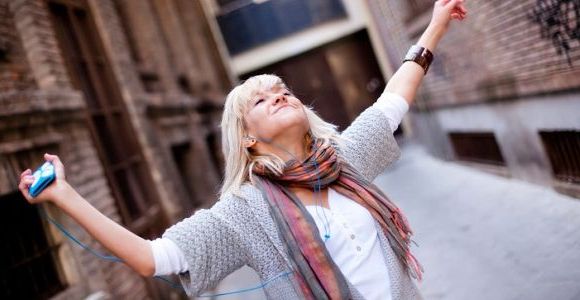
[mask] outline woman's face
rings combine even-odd
[[[264,141],[275,141],[281,138],[290,138],[294,135],[301,140],[308,130],[309,126],[308,120],[302,102],[293,95],[286,87],[277,85],[272,88],[273,89],[260,91],[251,98],[246,109],[245,120],[246,129],[250,135]]]

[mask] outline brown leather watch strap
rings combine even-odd
[[[411,46],[404,59],[403,62],[409,61],[413,61],[420,65],[424,70],[425,74],[426,74],[432,61],[434,56],[430,50],[421,46],[414,45]]]

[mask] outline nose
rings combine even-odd
[[[283,95],[277,95],[274,100],[274,105],[276,105],[287,101],[286,97]]]

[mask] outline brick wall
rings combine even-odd
[[[559,1],[532,0],[520,1],[497,1],[468,1],[469,17],[463,22],[453,22],[448,32],[435,51],[435,60],[421,90],[431,108],[525,97],[531,95],[577,88],[580,84],[580,76],[578,56],[580,52],[579,41],[572,36],[580,31],[574,21],[570,21],[571,30],[562,25],[548,25],[550,15],[562,16],[567,15],[573,16],[572,12],[565,9],[550,14],[544,9],[539,8],[538,3],[556,3]],[[427,10],[406,20],[402,18],[393,20],[393,14],[408,15],[408,6],[398,0],[382,1],[368,0],[371,6],[383,7],[375,13],[376,21],[383,32],[386,44],[390,43],[392,37],[403,36],[404,42],[395,46],[398,56],[394,54],[392,63],[399,67],[401,57],[412,43],[416,41],[430,19],[431,11]],[[543,36],[561,35],[561,40]],[[562,52],[567,42],[570,49]]]
[[[162,1],[86,0],[89,10],[94,19],[109,62],[135,132],[153,178],[165,214],[172,223],[192,212],[192,208],[209,205],[216,200],[215,187],[219,182],[219,174],[216,166],[211,164],[212,150],[207,143],[207,136],[219,133],[218,124],[224,95],[230,85],[229,77],[219,55],[200,5],[189,1]],[[19,172],[41,163],[43,153],[47,151],[57,153],[66,165],[68,180],[94,207],[121,224],[122,220],[86,119],[86,104],[82,92],[73,88],[53,28],[46,2],[41,0],[0,0],[0,194],[16,191]],[[102,261],[71,243],[47,223],[45,227],[54,240],[61,245],[57,262],[62,267],[68,286],[56,299],[79,299],[101,290],[115,299],[140,299],[174,297],[162,284],[149,284],[124,265]],[[195,168],[190,182],[182,181],[171,154],[171,146],[184,142],[192,144],[190,156],[194,158],[186,168]],[[99,252],[107,253],[102,246],[57,209],[49,205],[45,207],[51,216],[61,223],[83,242]],[[147,90],[147,76],[153,76],[155,89]],[[195,185],[193,196],[183,186],[183,182]],[[196,200],[196,204],[185,207],[186,202]],[[164,14],[155,17],[156,9]],[[119,14],[124,6],[127,14]]]
[[[67,167],[67,181],[95,207],[111,218],[119,222],[120,218],[84,118],[84,101],[80,92],[72,90],[60,54],[44,1],[12,1],[0,3],[2,40],[6,39],[11,49],[7,56],[8,62],[0,62],[2,77],[0,95],[0,155],[11,164],[2,164],[2,173],[7,175],[0,178],[0,193],[7,193],[15,190],[19,174],[23,169],[40,165],[44,151],[57,152]],[[56,297],[62,299],[81,298],[93,292],[102,291],[115,297],[126,298],[147,298],[147,293],[143,280],[125,266],[114,266],[97,258],[68,241],[47,222],[46,229],[54,240],[62,244],[57,262],[65,271],[65,282],[70,286]],[[97,251],[105,253],[105,249],[69,218],[56,209],[47,206],[49,213],[83,242]],[[111,283],[122,281],[126,284],[120,285]]]
[[[18,0],[16,1],[8,1],[10,5],[10,9],[16,22],[17,32],[23,44],[27,59],[32,67],[32,73],[39,87],[45,89],[71,87],[66,77],[66,71],[57,46],[46,6],[44,1]]]
[[[448,31],[434,52],[435,59],[428,74],[424,79],[407,123],[413,136],[437,156],[448,159],[457,159],[456,152],[449,141],[449,132],[476,133],[480,132],[493,133],[505,160],[505,167],[497,168],[496,173],[555,188],[577,197],[580,193],[580,185],[556,180],[544,146],[538,133],[542,131],[578,130],[580,126],[578,94],[580,85],[580,19],[577,4],[571,1],[541,0],[511,1],[495,1],[465,1],[469,11],[467,20],[461,22],[453,21]],[[430,20],[432,12],[428,6],[422,6],[423,0],[406,1],[394,0],[384,1],[368,0],[369,4],[394,70],[400,66],[402,58],[410,45],[416,42]],[[419,4],[414,6],[422,9],[412,11],[412,3]],[[478,164],[480,169],[490,169],[482,164]]]

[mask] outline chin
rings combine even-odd
[[[309,124],[306,116],[301,110],[300,112],[296,111],[295,112],[284,114],[279,115],[273,122],[275,124],[279,125],[280,127],[284,127],[289,129],[293,128],[302,127],[308,127]]]
[[[306,134],[309,129],[309,125],[308,120],[304,117],[298,117],[294,118],[285,118],[273,121],[270,127],[271,132],[273,133],[272,136],[281,136],[289,134],[295,135],[296,134]]]

